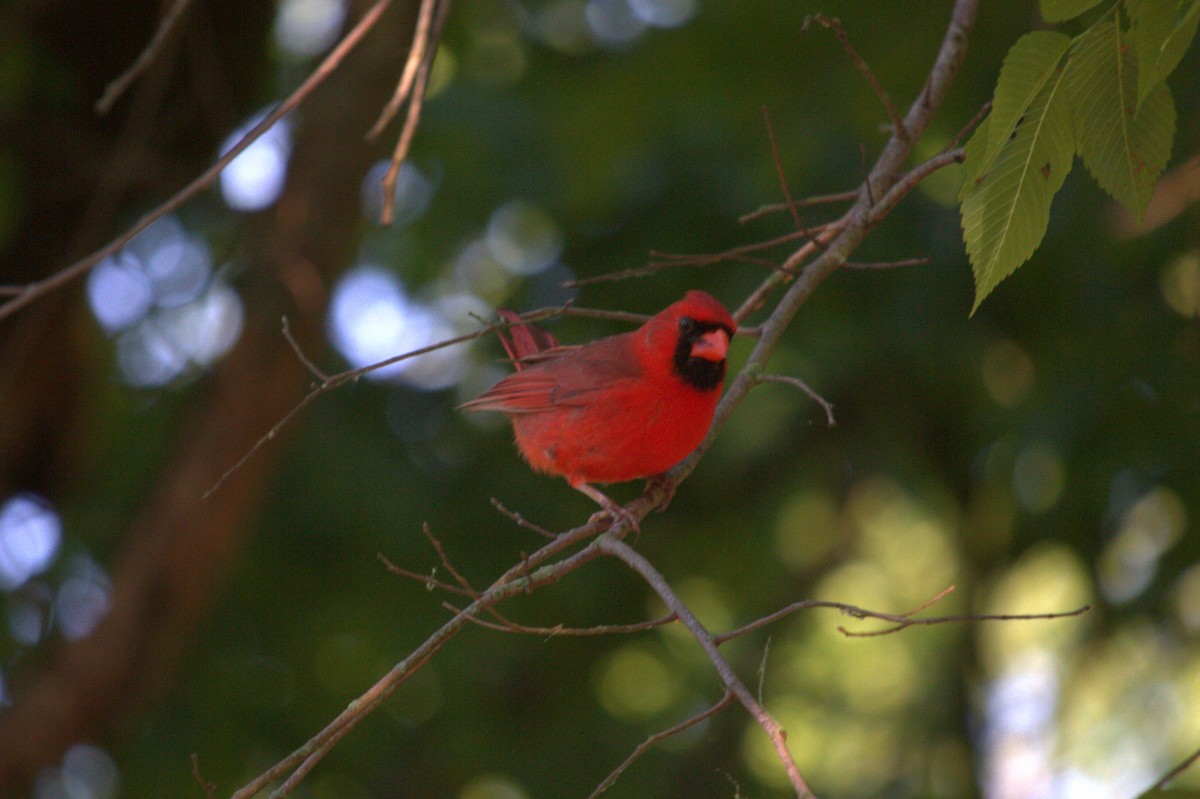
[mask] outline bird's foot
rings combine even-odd
[[[623,523],[635,532],[640,532],[639,520],[632,512],[615,502],[602,492],[590,485],[583,483],[574,487],[601,506],[602,510],[591,516],[589,522],[595,522],[606,515],[610,521],[610,527],[620,523]]]
[[[674,481],[669,478],[666,473],[662,473],[650,476],[647,480],[646,489],[648,491],[656,487],[660,487],[664,492],[663,497],[657,505],[657,510],[661,512],[666,510],[672,500],[677,487]]]

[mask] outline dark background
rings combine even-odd
[[[97,321],[98,283],[80,280],[0,323],[0,504],[61,525],[44,562],[0,593],[0,795],[73,796],[199,796],[188,755],[225,796],[304,741],[446,619],[443,596],[386,572],[376,554],[423,573],[438,562],[420,527],[427,522],[461,571],[481,586],[541,543],[492,509],[492,496],[551,530],[577,525],[594,509],[561,481],[529,473],[498,420],[466,419],[452,410],[499,373],[499,348],[491,340],[387,380],[365,380],[319,399],[205,501],[204,491],[301,398],[312,379],[279,332],[284,313],[302,348],[327,372],[346,369],[348,331],[328,305],[354,276],[374,276],[407,298],[405,331],[437,337],[471,329],[497,305],[526,309],[576,296],[580,305],[652,313],[695,286],[735,306],[766,272],[759,264],[729,263],[565,291],[561,281],[644,264],[652,252],[715,252],[788,232],[785,214],[739,225],[738,216],[782,198],[761,111],[767,107],[794,196],[849,190],[886,139],[884,111],[828,31],[800,32],[807,13],[835,14],[900,106],[919,92],[943,32],[950,3],[755,2],[635,3],[631,7],[685,18],[631,26],[617,43],[594,36],[619,2],[455,3],[411,162],[416,170],[400,225],[378,227],[370,168],[390,152],[395,126],[375,145],[362,139],[398,78],[416,8],[400,1],[332,79],[293,116],[286,183],[275,203],[239,214],[213,188],[178,212],[173,235],[207,250],[209,269],[185,300],[163,294],[117,327]],[[801,309],[771,367],[804,380],[834,403],[837,427],[827,428],[820,408],[787,386],[762,386],[743,404],[665,514],[649,516],[636,543],[712,629],[731,629],[798,599],[818,597],[900,614],[955,586],[928,614],[1094,610],[1071,621],[954,624],[859,640],[837,632],[877,626],[811,610],[726,646],[728,658],[784,724],[801,770],[822,797],[1123,797],[1136,794],[1200,744],[1200,225],[1195,207],[1135,231],[1077,163],[1037,254],[969,317],[974,293],[954,205],[962,168],[937,173],[870,236],[856,260],[931,259],[927,266],[839,272]],[[197,2],[152,67],[106,117],[91,105],[154,34],[161,2],[7,2],[0,32],[0,284],[36,281],[102,245],[209,165],[228,136],[296,86],[317,62],[281,42],[273,3]],[[331,753],[301,789],[310,797],[585,797],[640,741],[720,698],[718,679],[681,630],[602,638],[526,637],[470,628]],[[761,732],[737,706],[645,755],[609,792],[612,797],[787,796],[783,774]],[[616,563],[600,562],[505,609],[529,625],[635,622],[661,612],[647,587]],[[1038,21],[1033,3],[984,4],[961,75],[916,155],[933,156],[990,96],[1005,51]],[[1197,155],[1200,64],[1193,48],[1170,82],[1180,112],[1172,167]],[[558,338],[573,343],[625,328],[575,318],[553,325]],[[36,528],[0,519],[0,550],[20,554]],[[238,335],[198,354],[189,346],[221,329]],[[203,301],[213,316],[179,320]],[[750,347],[735,341],[734,369]]]

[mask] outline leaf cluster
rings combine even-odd
[[[995,89],[992,111],[966,144],[966,178],[960,194],[962,231],[976,280],[975,309],[999,283],[1029,259],[1046,234],[1051,201],[1072,168],[1075,154],[1103,189],[1140,219],[1145,214],[1155,184],[1170,157],[1177,113],[1166,79],[1180,63],[1200,24],[1200,0],[1123,0],[1113,3],[1077,36],[1044,29],[1023,35],[1008,51]],[[1063,22],[1094,11],[1100,0],[1041,0],[1042,14],[1048,22]]]

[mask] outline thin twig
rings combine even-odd
[[[611,787],[622,774],[639,758],[655,744],[670,737],[677,735],[717,714],[729,705],[734,700],[734,694],[727,689],[719,701],[705,710],[668,729],[653,734],[635,748],[633,752],[605,778],[587,798],[594,799]]]
[[[411,91],[420,65],[424,62],[426,51],[430,44],[430,32],[434,9],[439,0],[422,0],[418,13],[412,43],[402,73],[401,78],[393,95],[366,136],[368,141],[375,140],[396,115]]]
[[[825,225],[823,230],[812,240],[807,241],[787,259],[785,266],[762,282],[742,303],[732,314],[735,320],[741,323],[747,316],[763,307],[768,296],[777,288],[784,284],[788,277],[795,274],[800,264],[817,253],[820,249],[817,242],[823,245],[833,240],[843,232],[850,216],[848,211],[843,217]]]
[[[874,631],[851,631],[839,625],[838,631],[847,637],[858,638],[875,637],[892,634],[914,626],[930,626],[950,623],[1000,621],[1054,620],[1079,616],[1091,611],[1091,605],[1086,605],[1070,611],[1040,613],[1036,614],[968,614],[938,617],[910,618],[903,616],[892,617],[888,614],[868,613],[866,617],[896,622],[894,626]]]
[[[254,443],[233,465],[229,467],[205,493],[203,498],[208,498],[260,450],[275,437],[310,404],[323,394],[357,381],[370,373],[394,364],[447,347],[473,340],[510,326],[511,322],[501,321],[486,326],[472,332],[447,339],[391,357],[382,361],[344,371],[331,376],[314,387],[286,414]],[[522,321],[536,321],[566,312],[566,306],[558,306],[529,312],[519,316]]]
[[[1008,621],[1052,620],[1079,616],[1092,610],[1090,604],[1068,611],[1028,614],[970,614],[915,618],[902,614],[889,614],[871,610],[847,603],[822,600],[804,600],[793,603],[743,626],[713,637],[717,644],[722,644],[729,640],[740,637],[802,610],[822,608],[837,610],[856,619],[874,619],[891,622],[895,625],[884,630],[863,632],[849,631],[839,625],[838,631],[847,637],[871,637],[893,633],[914,626],[931,626],[952,623]]]
[[[541,636],[547,638],[562,636],[572,636],[583,637],[638,633],[648,631],[662,627],[677,620],[674,614],[668,614],[656,619],[623,625],[617,624],[598,625],[590,627],[568,627],[561,624],[550,627],[531,626],[516,623],[500,624],[488,621],[472,616],[468,620],[479,626],[496,631]],[[447,603],[442,604],[458,614],[462,610]]]
[[[567,288],[576,288],[606,282],[610,282],[651,275],[661,270],[683,266],[703,267],[729,261],[746,260],[745,255],[800,240],[808,240],[813,232],[822,230],[825,226],[819,225],[808,229],[790,232],[781,236],[732,248],[716,253],[688,254],[677,254],[652,251],[649,256],[663,260],[652,261],[644,266],[633,267],[566,281],[561,284]],[[754,258],[753,262],[775,268],[779,268],[771,262]]]
[[[839,41],[859,72],[866,80],[887,112],[895,134],[905,139],[909,136],[904,122],[886,90],[854,47],[843,28],[839,19],[820,14],[814,14],[806,18],[801,29],[805,33],[810,23],[815,22],[827,29],[833,30]]]
[[[557,535],[529,521],[520,513],[509,509],[493,496],[490,501],[493,506],[502,514],[519,526],[530,530],[546,538],[553,539],[557,537]]]
[[[786,203],[776,203],[764,205],[753,211],[742,215],[738,219],[739,223],[745,224],[765,216],[787,211],[794,207],[801,208],[822,204],[831,204],[854,201],[858,196],[859,190],[822,195],[817,195]]]
[[[97,114],[103,115],[108,113],[116,102],[142,73],[149,67],[158,56],[171,33],[190,5],[192,0],[175,0],[164,16],[162,21],[150,41],[130,67],[108,84],[101,97],[95,102],[94,109]]]
[[[200,787],[207,799],[214,799],[215,784],[205,779],[200,771],[199,757],[197,753],[192,753],[190,757],[193,778]]]
[[[307,742],[231,795],[231,799],[251,799],[274,781],[288,774],[293,775],[271,796],[281,796],[295,787],[303,776],[348,732],[364,719],[401,684],[422,667],[470,622],[468,617],[525,591],[528,586],[540,586],[554,583],[602,554],[595,543],[554,563],[546,564],[565,549],[597,535],[602,525],[590,522],[562,534],[501,575],[481,596],[444,624]],[[625,535],[629,530],[618,527],[609,530],[608,536]],[[648,503],[634,501],[643,516],[651,507]]]
[[[1164,775],[1147,793],[1165,789],[1167,785],[1198,761],[1200,761],[1200,749],[1198,749]]]
[[[227,166],[268,130],[306,99],[340,64],[349,53],[374,26],[394,0],[377,0],[352,29],[298,88],[243,136],[210,167],[167,200],[143,216],[124,232],[105,245],[81,259],[43,279],[26,285],[11,300],[0,306],[0,320],[5,319],[43,296],[79,278],[103,261],[116,253],[155,221],[172,213],[210,186]]]
[[[408,111],[388,169],[381,182],[383,201],[380,217],[380,225],[390,226],[394,219],[394,213],[396,186],[401,168],[404,163],[419,124],[434,59],[436,55],[436,46],[449,6],[449,0],[435,3],[434,18],[428,36],[433,47],[428,45],[416,69],[416,74],[408,102]]]
[[[421,583],[427,591],[439,590],[472,598],[472,593],[462,587],[436,579],[436,569],[427,574],[420,573],[398,566],[381,553],[377,553],[377,557],[390,572],[399,576]]]
[[[764,689],[767,671],[767,665],[769,657],[771,645],[771,638],[768,636],[763,648],[763,654],[759,661],[758,672],[757,698],[760,704],[764,702]]]
[[[771,150],[773,162],[775,166],[780,189],[785,199],[785,204],[792,217],[796,229],[800,231],[807,231],[806,227],[801,221],[797,207],[792,197],[786,177],[786,173],[783,167],[775,133],[768,108],[764,105],[761,110],[764,118],[764,122]]]
[[[703,649],[728,690],[732,692],[767,734],[785,771],[798,799],[809,799],[814,796],[804,780],[786,743],[786,733],[778,722],[766,711],[745,686],[721,654],[713,636],[678,597],[658,570],[639,553],[617,538],[604,534],[596,540],[601,551],[619,559],[640,575],[686,627]]]
[[[951,139],[943,150],[950,150],[956,148],[964,137],[974,129],[991,110],[993,104],[991,100],[987,100],[976,113]]]
[[[428,523],[422,523],[422,531],[424,535],[434,548],[443,566],[469,596],[473,599],[478,600],[480,595],[463,575],[457,569],[449,558],[443,546],[438,538],[434,536]]]
[[[827,400],[809,386],[801,379],[783,375],[764,373],[759,376],[759,383],[778,383],[792,386],[801,390],[824,410],[829,428],[836,426],[833,410],[833,404]]]
[[[939,153],[901,176],[894,182],[889,190],[871,208],[866,220],[872,227],[879,222],[913,189],[934,172],[952,164],[962,163],[966,155],[962,147]]]
[[[855,270],[885,270],[920,265],[927,265],[931,263],[931,259],[927,257],[914,258],[890,261],[878,262],[863,262],[847,261],[843,264],[843,268]]]
[[[684,264],[693,265],[707,265],[732,260],[739,256],[802,240],[810,241],[813,233],[824,230],[828,225],[821,224],[787,233],[777,237],[732,248],[718,253],[704,254],[672,254],[652,251],[651,256],[667,259],[667,261],[653,263],[654,266],[668,266]]]
[[[288,316],[284,315],[281,318],[281,326],[282,334],[294,353],[300,361],[318,381],[325,382],[329,380],[329,376],[319,369],[316,365],[304,352],[292,333]]]

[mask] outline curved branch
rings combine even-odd
[[[592,521],[560,536],[511,568],[426,640],[307,743],[233,795],[235,799],[248,799],[275,779],[291,774],[275,796],[287,793],[337,741],[364,718],[400,684],[420,668],[481,611],[538,586],[553,583],[602,554],[618,557],[642,576],[666,601],[674,595],[659,573],[641,556],[620,540],[692,472],[736,407],[762,378],[763,372],[795,314],[820,283],[846,263],[867,234],[921,178],[948,161],[939,156],[905,174],[900,170],[942,102],[962,60],[978,8],[978,0],[957,0],[945,35],[926,84],[887,143],[857,193],[853,206],[840,218],[829,223],[791,255],[780,270],[769,275],[737,311],[738,321],[763,304],[774,289],[793,281],[758,331],[757,341],[746,364],[722,398],[709,434],[697,450],[625,507],[627,513],[603,535],[593,538],[604,527]],[[675,597],[673,608],[707,653],[728,688],[755,717],[771,739],[799,798],[812,796],[785,745],[786,734],[733,673],[716,648],[717,640],[704,628],[686,606]],[[344,373],[315,388],[280,426],[321,393],[358,377],[378,365]],[[575,554],[547,563],[561,552],[590,538],[594,539]],[[483,335],[498,325],[459,338],[465,340]],[[412,357],[430,348],[399,357]],[[818,256],[804,265],[820,249]]]
[[[127,230],[108,244],[69,266],[39,281],[20,287],[7,287],[5,293],[13,298],[0,306],[0,321],[48,294],[83,276],[107,258],[115,254],[154,222],[174,212],[212,185],[221,172],[240,154],[290,112],[302,103],[341,63],[375,25],[394,0],[378,0],[298,88],[243,136],[209,168],[166,201],[143,216]]]
[[[685,625],[704,650],[728,691],[732,692],[767,734],[786,772],[798,799],[816,799],[802,777],[786,743],[786,733],[778,722],[767,712],[736,675],[719,651],[716,640],[668,585],[665,579],[649,561],[622,541],[606,534],[597,540],[600,550],[619,559],[640,575],[653,589],[677,618]]]

